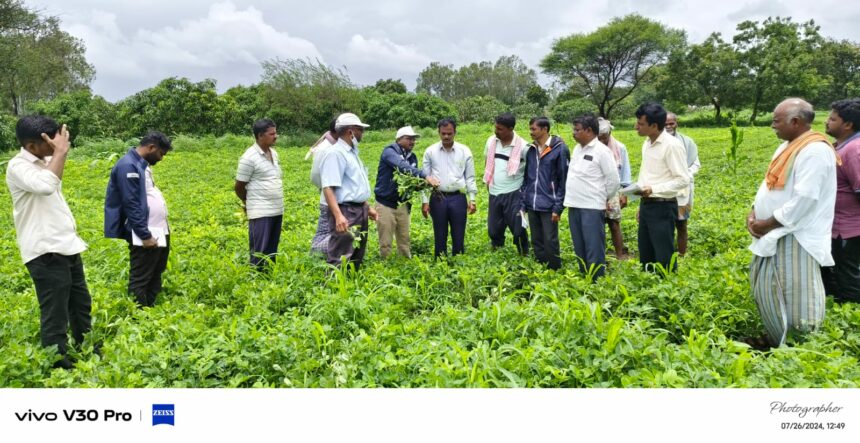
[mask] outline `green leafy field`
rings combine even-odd
[[[112,140],[93,143],[74,149],[64,177],[64,192],[89,250],[83,256],[93,299],[94,328],[73,371],[51,370],[52,352],[39,348],[38,309],[31,281],[17,251],[8,189],[0,193],[0,387],[601,387],[856,387],[860,382],[860,309],[855,305],[828,305],[825,326],[805,342],[762,354],[735,340],[762,332],[748,284],[749,238],[742,223],[777,141],[769,128],[749,128],[746,135],[736,176],[729,171],[725,153],[731,143],[728,129],[692,129],[683,131],[698,141],[703,168],[696,179],[696,202],[690,224],[690,253],[681,260],[679,273],[664,279],[639,270],[638,261],[610,262],[607,277],[592,285],[575,272],[566,213],[560,226],[564,269],[555,273],[516,255],[512,245],[491,253],[486,232],[486,189],[478,194],[479,213],[469,218],[465,256],[433,262],[432,224],[413,209],[413,259],[380,260],[373,226],[366,265],[356,278],[339,273],[327,279],[324,264],[307,253],[318,215],[318,195],[308,179],[310,163],[302,161],[306,148],[278,146],[284,170],[286,210],[279,258],[270,277],[262,276],[247,267],[247,227],[232,189],[237,159],[252,141],[250,137],[176,138],[174,151],[153,170],[169,206],[173,246],[163,293],[154,309],[139,310],[126,292],[128,253],[124,241],[102,239],[103,199],[109,169],[130,144]],[[393,138],[393,132],[368,132],[361,148],[373,182],[381,148]],[[481,177],[483,145],[491,126],[463,126],[457,139],[472,148]],[[616,136],[629,147],[634,173],[638,171],[641,139],[629,127],[616,129]],[[625,243],[636,253],[635,204],[624,211]],[[436,140],[433,130],[423,130],[416,149],[420,159],[425,147]],[[92,355],[91,340],[103,340],[103,357]],[[571,140],[569,126],[554,131]],[[2,171],[13,153],[0,155]]]

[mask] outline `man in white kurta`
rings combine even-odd
[[[754,238],[750,248],[754,255],[750,270],[750,279],[753,293],[766,330],[766,336],[748,341],[755,347],[781,346],[792,331],[802,333],[812,331],[820,325],[824,318],[824,303],[825,293],[819,266],[833,265],[830,253],[830,237],[836,193],[836,156],[833,148],[822,134],[811,131],[810,127],[814,114],[811,105],[801,99],[787,99],[775,108],[772,126],[778,137],[784,140],[775,153],[766,177],[757,193],[754,206],[747,218],[747,227]]]

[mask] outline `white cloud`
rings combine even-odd
[[[386,38],[366,38],[360,34],[352,35],[347,47],[348,52],[347,58],[351,63],[375,65],[382,69],[390,69],[398,71],[413,71],[416,66],[420,70],[431,62],[432,58],[418,51],[415,46],[399,45]]]
[[[66,26],[70,33],[84,40],[87,46],[87,59],[96,66],[97,76],[94,88],[109,99],[120,99],[129,92],[149,87],[161,79],[172,76],[185,76],[197,81],[212,77],[219,81],[219,88],[225,88],[240,83],[249,84],[259,81],[262,61],[274,58],[323,58],[315,45],[307,40],[291,36],[267,23],[263,13],[253,7],[240,10],[230,1],[212,5],[205,17],[181,21],[178,25],[157,29],[144,27],[126,35],[117,24],[116,14],[95,10]]]

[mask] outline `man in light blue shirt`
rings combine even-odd
[[[326,261],[335,266],[340,265],[343,257],[355,265],[355,270],[359,269],[366,251],[368,224],[368,218],[377,220],[377,212],[366,203],[371,194],[371,190],[366,169],[359,156],[358,147],[367,124],[362,123],[355,114],[345,113],[338,117],[335,124],[337,142],[328,149],[322,162],[320,180],[324,197],[329,209],[329,226],[336,227],[329,240],[326,255]],[[354,239],[359,236],[359,246],[355,248]]]

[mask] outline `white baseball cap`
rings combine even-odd
[[[352,113],[345,113],[338,116],[336,120],[335,126],[336,130],[338,128],[352,126],[369,127],[369,125],[365,124],[360,121],[359,117]]]
[[[402,137],[420,137],[420,135],[416,133],[415,132],[411,126],[405,126],[397,130],[395,140],[399,140]]]

